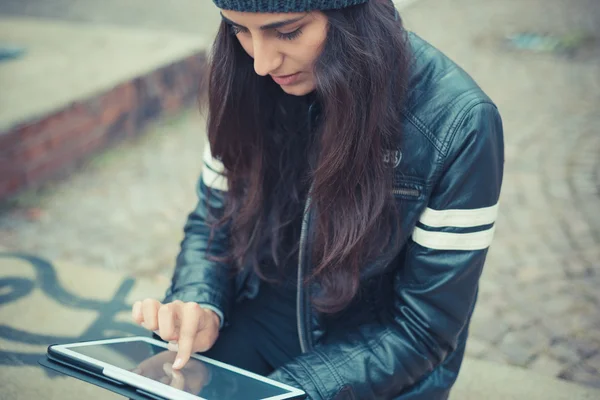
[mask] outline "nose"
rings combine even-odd
[[[265,76],[279,68],[283,59],[282,55],[273,44],[266,40],[259,38],[253,41],[253,45],[254,67],[255,71],[258,75]]]

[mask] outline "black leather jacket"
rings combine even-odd
[[[496,106],[467,74],[435,48],[412,33],[409,37],[414,57],[407,100],[405,108],[402,144],[384,160],[395,168],[394,194],[401,214],[401,224],[398,228],[404,245],[392,262],[376,263],[367,267],[361,284],[363,295],[349,307],[348,317],[355,322],[336,331],[336,322],[330,322],[311,307],[309,302],[310,288],[298,291],[297,324],[303,354],[273,373],[272,378],[303,389],[311,399],[446,399],[457,376],[464,353],[469,321],[476,301],[478,282],[493,234],[502,179],[504,161],[502,123]],[[228,265],[208,261],[205,257],[210,230],[205,222],[209,209],[216,212],[223,207],[226,183],[219,171],[223,166],[211,157],[207,145],[204,170],[198,186],[199,204],[187,221],[184,239],[171,286],[165,300],[195,301],[215,310],[223,316],[225,323],[236,300],[255,296],[259,288],[259,278],[250,270],[231,278]],[[306,255],[310,253],[310,224],[314,217],[310,211],[303,220],[298,271],[299,281],[310,267]],[[227,248],[228,234],[225,228],[215,234],[210,252],[223,253]],[[207,197],[209,185],[213,189],[211,197]]]

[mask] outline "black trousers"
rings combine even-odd
[[[296,322],[295,291],[289,288],[277,287],[267,284],[262,284],[257,298],[237,303],[230,318],[230,324],[221,330],[219,337],[213,347],[202,355],[264,376],[268,375],[275,369],[301,354]]]

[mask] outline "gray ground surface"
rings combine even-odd
[[[482,279],[480,299],[473,319],[469,356],[527,367],[545,374],[600,387],[600,132],[600,61],[598,49],[599,2],[590,0],[524,0],[519,2],[504,0],[421,0],[402,13],[408,26],[459,62],[497,102],[504,119],[506,146],[506,168],[497,233]],[[131,272],[138,275],[169,275],[178,246],[183,222],[194,201],[194,184],[199,171],[204,123],[192,111],[178,120],[167,121],[143,138],[102,156],[89,168],[44,195],[22,196],[20,208],[0,214],[0,247],[33,252],[53,260]],[[596,41],[583,46],[573,57],[512,51],[503,44],[504,35],[522,31],[536,31],[560,34],[583,31],[596,35]],[[62,0],[67,16],[83,19],[75,4]],[[7,12],[14,2],[3,0],[0,12]],[[147,19],[157,27],[164,22],[158,17]],[[205,10],[193,8],[201,15]]]
[[[178,31],[204,34],[208,31],[214,31],[219,21],[218,11],[209,0],[130,0],[124,1],[118,0],[3,0],[0,3],[0,14],[5,15],[34,17],[72,21],[77,22],[161,30]]]

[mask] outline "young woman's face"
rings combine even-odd
[[[327,33],[327,18],[322,12],[290,13],[256,13],[222,10],[223,19],[232,26],[240,43],[244,49],[254,60],[254,69],[257,74],[263,76],[270,75],[275,82],[288,94],[299,96],[305,95],[313,91],[316,84],[313,70],[315,62],[321,52]]]

